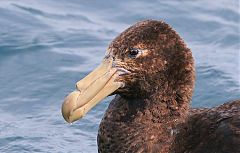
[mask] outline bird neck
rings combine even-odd
[[[152,96],[144,99],[128,99],[117,95],[110,104],[102,121],[100,125],[98,140],[98,145],[103,146],[111,142],[118,142],[115,147],[115,143],[111,143],[112,146],[106,152],[124,152],[130,149],[134,152],[138,152],[140,149],[144,152],[168,152],[171,148],[178,130],[178,126],[185,121],[187,114],[188,107],[188,102],[180,105],[175,101],[168,99],[164,99],[158,96],[157,92],[155,96],[154,93]],[[136,147],[136,143],[138,144]],[[120,148],[117,146],[121,146]]]
[[[188,96],[183,95],[174,91],[172,92],[162,93],[157,91],[151,94],[152,95],[143,99],[127,99],[123,98],[127,101],[128,112],[127,110],[126,115],[128,119],[132,117],[133,119],[138,120],[146,120],[143,122],[154,123],[158,123],[169,127],[173,126],[173,127],[180,123],[185,121],[186,118],[188,113],[190,100]],[[168,125],[165,123],[169,123]]]

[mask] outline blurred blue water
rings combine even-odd
[[[113,38],[126,28],[137,21],[145,19],[163,19],[174,27],[185,40],[193,52],[196,61],[197,73],[196,87],[192,105],[197,106],[211,107],[233,99],[240,98],[240,70],[239,65],[240,33],[239,26],[240,22],[239,1],[235,0],[230,1],[226,0],[212,1],[203,0],[195,1],[162,1],[114,1],[106,0],[102,1],[52,0],[31,1],[23,0],[1,0],[0,5],[0,83],[1,87],[0,94],[0,152],[16,153],[35,152],[64,152],[83,152],[92,153],[97,152],[96,139],[99,122],[112,96],[106,99],[89,113],[84,119],[70,126],[66,124],[62,118],[60,110],[63,99],[68,93],[74,89],[75,82],[87,74],[99,63],[105,52],[106,47]]]

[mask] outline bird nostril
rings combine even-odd
[[[108,54],[103,58],[108,59],[110,56],[110,54]]]
[[[115,62],[112,63],[112,68],[115,68],[116,66]]]

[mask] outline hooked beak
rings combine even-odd
[[[63,104],[62,105],[62,114],[64,119],[69,123],[71,123],[75,121],[80,119],[98,103],[106,97],[115,91],[119,88],[124,87],[124,82],[116,82],[115,79],[121,75],[130,73],[130,72],[122,68],[118,68],[113,66],[113,58],[110,56],[106,56],[101,64],[93,71],[84,78],[82,80],[78,81],[76,85],[77,91],[74,91],[68,95],[65,99]]]

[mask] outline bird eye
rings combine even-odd
[[[131,58],[136,57],[136,55],[141,51],[139,49],[135,48],[131,48],[129,51],[129,57]]]

